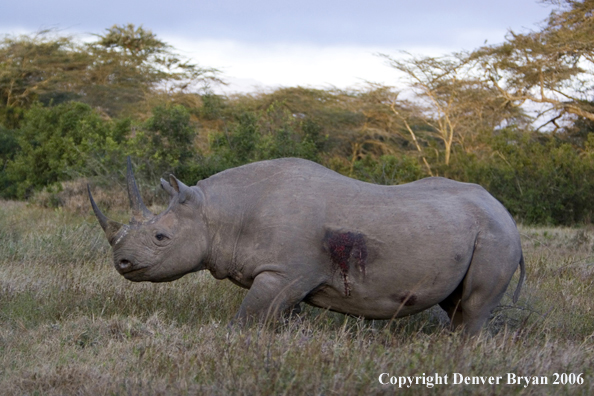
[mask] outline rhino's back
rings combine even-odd
[[[429,178],[397,186],[385,186],[362,182],[346,177],[310,161],[300,159],[288,158],[254,163],[225,171],[199,183],[210,204],[211,216],[229,224],[233,223],[247,245],[253,243],[265,248],[289,244],[304,250],[306,245],[323,247],[328,233],[359,234],[382,251],[376,256],[425,257],[430,261],[434,255],[443,254],[454,257],[470,251],[478,232],[498,238],[519,241],[518,233],[513,220],[505,208],[483,188],[474,184],[462,183],[442,178]]]
[[[427,213],[437,222],[436,215],[470,213],[482,217],[492,215],[496,217],[505,212],[505,217],[510,219],[504,207],[485,190],[476,184],[462,183],[439,177],[428,178],[398,186],[387,186],[368,183],[349,178],[311,161],[294,158],[285,158],[258,162],[227,170],[202,181],[197,184],[210,194],[212,200],[221,201],[232,201],[231,206],[243,204],[255,209],[258,205],[264,205],[270,208],[278,207],[285,211],[286,205],[304,209],[314,202],[316,207],[324,207],[327,216],[351,218],[358,222],[361,215],[367,217],[374,212],[379,216],[404,214],[408,218]]]

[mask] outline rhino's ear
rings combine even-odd
[[[178,192],[173,188],[171,184],[162,178],[160,180],[160,184],[163,189],[172,197]]]
[[[170,185],[173,190],[178,194],[178,203],[182,204],[188,201],[193,201],[196,203],[200,203],[201,199],[200,194],[199,194],[191,188],[186,185],[180,181],[172,175],[170,175]]]

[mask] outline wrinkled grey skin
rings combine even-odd
[[[478,333],[492,310],[499,302],[519,264],[522,273],[513,300],[518,298],[525,272],[519,233],[513,220],[505,208],[482,187],[441,178],[430,178],[398,186],[381,186],[350,179],[313,162],[288,158],[254,163],[222,172],[189,187],[172,177],[169,182],[162,180],[161,185],[171,196],[170,206],[160,215],[152,215],[142,202],[128,161],[128,186],[133,215],[130,224],[124,225],[110,220],[101,213],[90,196],[95,212],[113,249],[115,268],[130,281],[172,281],[188,273],[208,269],[217,280],[226,278],[249,290],[235,318],[240,322],[267,317],[289,309],[303,301],[314,306],[372,319],[387,319],[415,314],[438,303],[448,314],[454,327],[462,326],[469,335]]]

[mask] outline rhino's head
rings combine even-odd
[[[190,188],[171,175],[170,182],[161,179],[161,185],[171,196],[169,207],[159,215],[155,215],[146,208],[139,193],[132,171],[130,159],[128,157],[127,185],[132,214],[130,224],[122,224],[106,217],[99,209],[94,201],[89,188],[89,197],[95,214],[106,235],[114,253],[114,265],[118,272],[129,280],[159,282],[175,280],[188,273],[203,269],[208,247],[206,226],[202,213],[203,195],[199,188]]]

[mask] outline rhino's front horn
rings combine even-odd
[[[155,216],[146,208],[143,202],[140,194],[133,174],[131,160],[129,155],[127,158],[127,185],[128,193],[130,204],[132,211],[132,219],[139,222],[150,219]]]
[[[91,186],[87,185],[88,193],[93,210],[100,224],[103,229],[110,244],[111,244],[116,235],[123,225],[106,217],[99,209],[96,204],[93,198],[91,192],[90,187]]]

